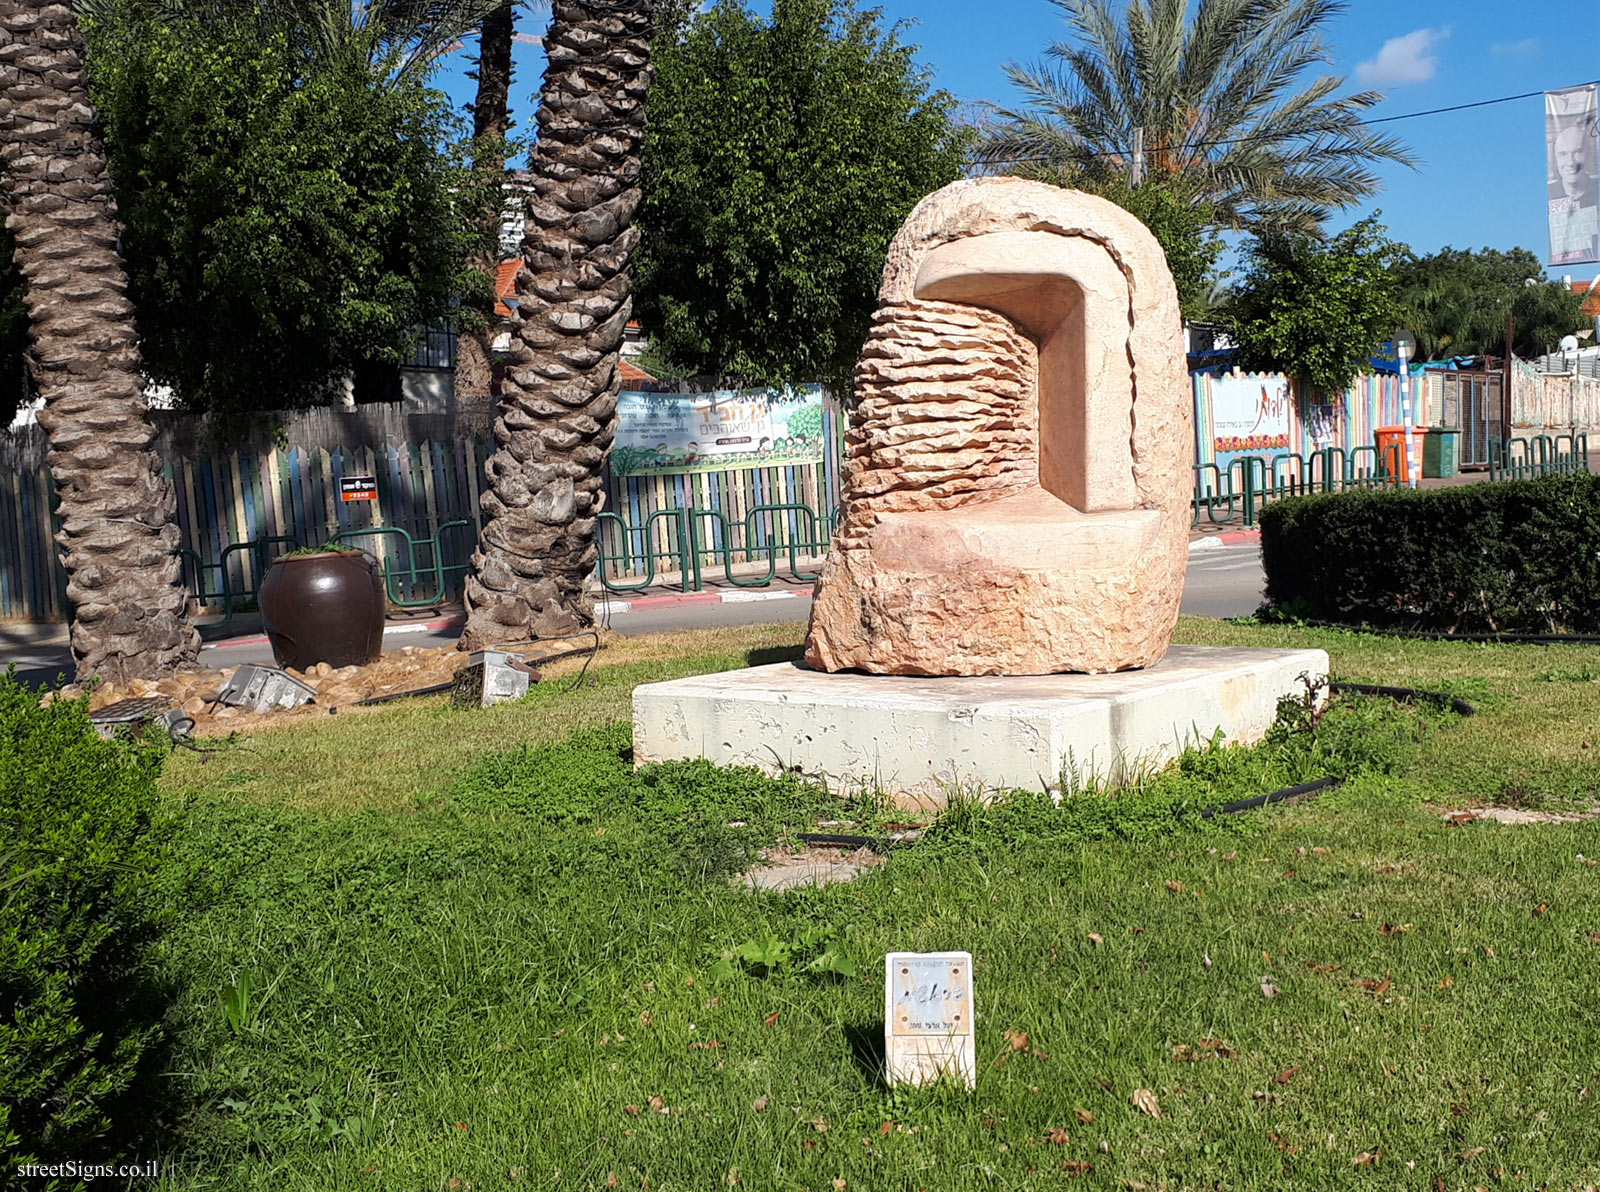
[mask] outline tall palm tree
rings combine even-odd
[[[0,156],[18,267],[25,280],[38,386],[45,403],[38,419],[49,435],[48,461],[58,493],[62,528],[57,535],[73,607],[71,646],[80,679],[95,675],[113,681],[154,675],[195,662],[200,638],[186,617],[173,493],[161,475],[146,410],[137,339],[118,246],[117,213],[103,150],[95,136],[78,30],[68,3],[0,0]]]
[[[1200,200],[1212,204],[1219,225],[1254,230],[1317,231],[1331,210],[1352,206],[1380,189],[1374,165],[1387,161],[1411,165],[1415,159],[1398,139],[1363,126],[1362,116],[1384,97],[1375,90],[1337,96],[1345,80],[1330,73],[1304,79],[1314,64],[1330,61],[1320,30],[1347,6],[1337,0],[1200,0],[1190,19],[1188,0],[1129,0],[1119,18],[1109,0],[1051,0],[1065,15],[1074,39],[1051,44],[1042,63],[1005,67],[1025,102],[1015,109],[996,108],[988,119],[979,159],[989,166],[1125,174],[1135,169],[1136,143],[1142,138],[1142,166],[1148,175],[1182,175]]]
[[[605,501],[601,471],[613,439],[619,350],[631,311],[629,259],[640,235],[632,220],[637,207],[654,0],[556,0],[545,44],[548,61],[538,115],[538,140],[530,159],[533,191],[529,198],[514,343],[495,420],[496,451],[487,462],[488,489],[480,502],[486,518],[465,586],[468,621],[460,644],[472,650],[496,641],[560,635],[592,625],[593,607],[586,585],[595,570],[597,517]]]

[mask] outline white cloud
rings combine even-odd
[[[1375,58],[1359,63],[1355,69],[1356,78],[1363,83],[1374,85],[1392,85],[1424,82],[1434,77],[1437,66],[1437,58],[1432,51],[1434,46],[1448,36],[1450,31],[1446,29],[1420,29],[1386,41]]]
[[[1537,52],[1540,44],[1538,38],[1528,38],[1516,42],[1495,44],[1491,46],[1492,53],[1499,55],[1522,57],[1528,56]]]

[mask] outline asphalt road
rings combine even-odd
[[[1263,580],[1257,544],[1250,543],[1191,553],[1181,611],[1192,614],[1222,618],[1252,614],[1260,603]],[[705,601],[612,613],[609,628],[626,637],[673,630],[805,621],[811,605],[808,593],[779,599],[750,599],[752,592],[736,603]],[[30,643],[0,629],[0,665],[15,665],[20,679],[35,684],[49,684],[62,672],[70,673],[70,656],[63,645]],[[273,664],[270,648],[264,643],[228,647],[206,646],[200,657],[205,666],[224,670],[246,663]],[[434,632],[397,632],[392,629],[385,636],[385,652],[409,646],[433,648],[454,643],[459,631],[452,629]]]

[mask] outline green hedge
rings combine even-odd
[[[1454,632],[1585,633],[1600,631],[1600,475],[1581,474],[1537,480],[1485,483],[1436,490],[1360,491],[1286,499],[1266,508],[1260,517],[1268,602],[1280,612],[1309,619]]]
[[[153,747],[99,739],[88,724],[86,701],[59,700],[43,706],[37,695],[6,674],[0,676],[0,1173],[26,1162],[105,1157],[124,1126],[147,1126],[153,1107],[136,1104],[136,1083],[152,1053],[162,1009],[148,958],[163,917],[155,878],[162,852],[155,781],[162,754]]]

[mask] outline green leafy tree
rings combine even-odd
[[[1513,352],[1529,358],[1555,349],[1562,337],[1589,324],[1582,310],[1583,298],[1564,285],[1547,281],[1539,256],[1525,249],[1469,251],[1447,247],[1423,257],[1408,253],[1396,264],[1399,300],[1406,309],[1406,321],[1418,338],[1420,359],[1436,359],[1459,355],[1504,354],[1506,316],[1511,315],[1514,323]]]
[[[178,22],[152,22],[129,30],[112,23],[96,27],[91,42],[92,63],[125,230],[123,244],[147,369],[153,380],[171,384],[186,407],[206,410],[246,410],[311,404],[328,399],[330,380],[347,373],[399,365],[413,352],[417,325],[447,314],[463,283],[470,226],[456,195],[470,179],[463,163],[442,148],[457,131],[445,100],[411,75],[375,73],[365,54],[334,54],[308,65],[282,31],[260,39],[252,31],[204,29]]]
[[[1055,169],[1127,176],[1134,170],[1136,139],[1142,137],[1144,174],[1183,176],[1224,227],[1316,231],[1331,211],[1351,207],[1380,189],[1375,164],[1414,160],[1399,139],[1362,125],[1362,116],[1384,97],[1376,90],[1337,95],[1345,80],[1329,73],[1308,77],[1309,69],[1331,58],[1320,31],[1347,6],[1330,0],[1200,0],[1191,13],[1188,0],[1130,0],[1119,15],[1108,0],[1050,0],[1064,14],[1073,37],[1049,46],[1043,63],[1007,66],[1007,74],[1022,96],[1021,106],[995,109],[986,123],[981,158],[992,165],[1029,162]]]
[[[683,370],[749,384],[847,378],[869,325],[889,240],[918,199],[962,175],[966,138],[951,125],[952,97],[934,89],[896,28],[885,29],[876,11],[860,11],[853,0],[776,0],[766,21],[738,0],[723,0],[700,15],[666,13],[657,43],[657,77],[651,90],[640,220],[645,232],[637,265],[637,309],[659,352]]]
[[[1304,233],[1274,233],[1254,238],[1244,247],[1244,276],[1227,303],[1225,320],[1240,349],[1244,366],[1254,369],[1282,371],[1325,395],[1343,391],[1400,324],[1403,312],[1396,298],[1397,283],[1392,268],[1405,249],[1389,239],[1374,214],[1327,241]]]

